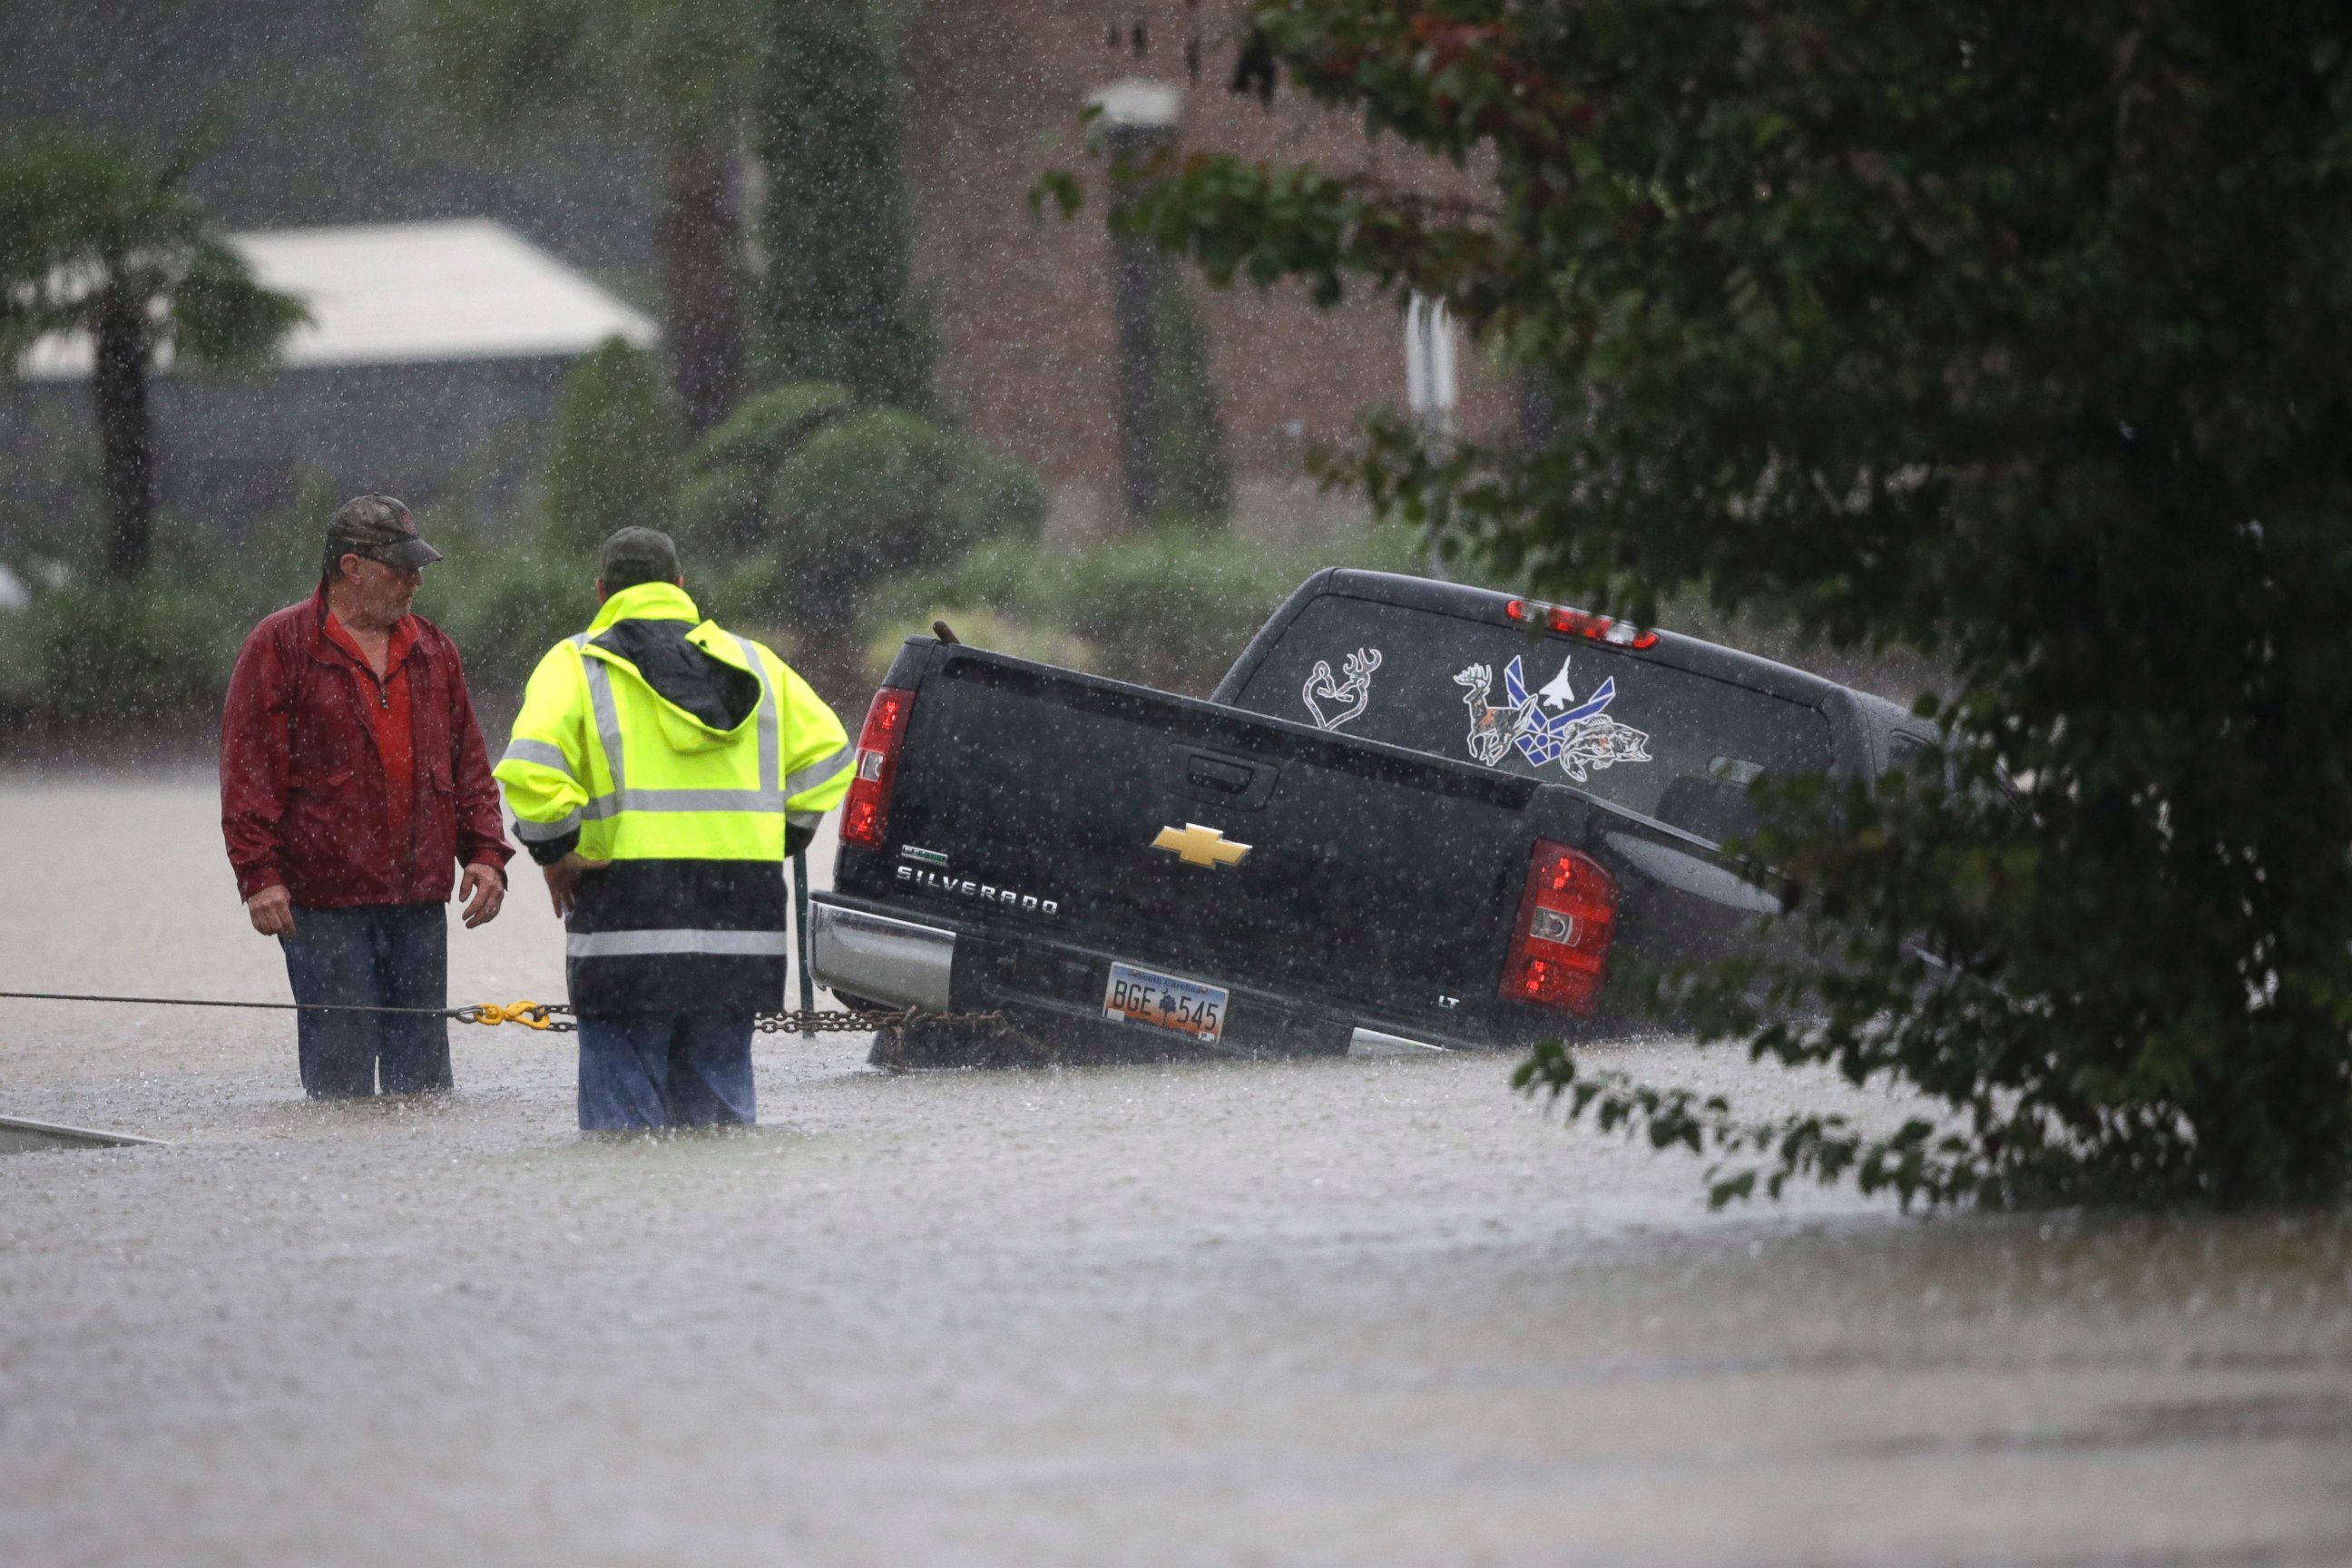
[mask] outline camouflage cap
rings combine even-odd
[[[327,564],[331,573],[344,553],[355,553],[405,573],[443,559],[442,553],[418,536],[407,505],[394,497],[370,494],[349,500],[335,513],[326,533]]]

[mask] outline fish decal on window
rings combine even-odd
[[[1605,712],[1617,695],[1612,677],[1580,702],[1570,681],[1570,660],[1564,660],[1559,675],[1537,692],[1528,690],[1521,658],[1515,656],[1503,671],[1507,706],[1492,704],[1492,667],[1478,663],[1465,668],[1454,677],[1471,720],[1466,745],[1473,759],[1488,768],[1499,765],[1513,748],[1538,768],[1557,763],[1573,782],[1585,783],[1591,771],[1652,760],[1647,750],[1649,734],[1612,720]]]
[[[1335,731],[1360,716],[1369,704],[1371,676],[1382,663],[1381,650],[1360,648],[1343,659],[1344,681],[1335,680],[1328,660],[1318,660],[1302,689],[1302,699],[1318,729]],[[1333,705],[1328,712],[1325,704]]]

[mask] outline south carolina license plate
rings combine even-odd
[[[1208,1043],[1219,1041],[1227,1009],[1228,991],[1221,988],[1120,963],[1111,964],[1104,1005],[1107,1018],[1169,1030]]]

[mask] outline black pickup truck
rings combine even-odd
[[[847,1004],[1003,1013],[1022,1037],[1072,1059],[1170,1054],[1397,1053],[1619,1033],[1641,1022],[1608,983],[1632,954],[1660,960],[1705,954],[1755,939],[1759,916],[1780,907],[1770,879],[1719,851],[1752,821],[1747,786],[1760,775],[1873,775],[1933,733],[1897,706],[1780,664],[1706,643],[1479,588],[1383,574],[1333,569],[1301,585],[1253,638],[1209,700],[1194,700],[922,637],[906,641],[866,718],[854,787],[844,805],[835,889],[813,899],[812,972]],[[885,1058],[942,1064],[964,1050],[950,1026],[919,1026],[877,1044]]]

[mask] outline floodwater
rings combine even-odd
[[[761,1037],[757,1131],[608,1144],[577,1140],[565,1043],[510,1028],[458,1031],[456,1095],[433,1102],[322,1107],[300,1099],[283,1016],[0,1002],[0,1111],[152,1134],[173,1145],[0,1158],[0,1559],[14,1563],[2311,1563],[2352,1561],[2352,1216],[1910,1218],[1843,1193],[1710,1216],[1694,1163],[1562,1128],[1507,1091],[1507,1057],[887,1076],[866,1068],[863,1037]],[[0,987],[281,999],[276,948],[247,930],[221,856],[206,779],[0,782]],[[557,927],[528,874],[499,923],[452,938],[454,1001],[561,996]],[[1830,1092],[1683,1047],[1605,1052],[1654,1076],[1718,1082],[1759,1110]]]

